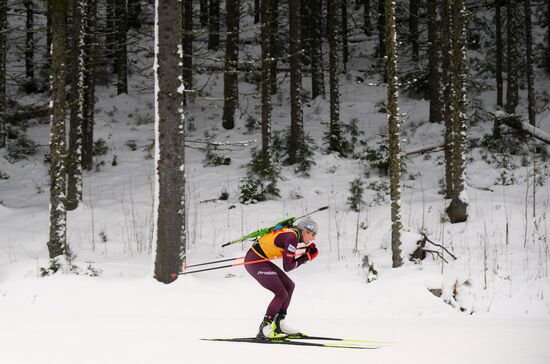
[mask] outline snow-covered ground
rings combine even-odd
[[[0,157],[0,170],[10,177],[0,181],[0,364],[61,363],[105,363],[122,364],[178,362],[203,363],[417,363],[550,363],[550,250],[548,212],[550,193],[548,162],[537,158],[539,184],[533,201],[532,156],[524,167],[519,156],[488,155],[486,149],[475,147],[467,155],[468,222],[451,226],[444,218],[446,202],[440,193],[444,169],[442,151],[407,157],[402,182],[403,250],[411,251],[422,230],[457,256],[457,261],[445,254],[448,264],[429,256],[420,264],[409,263],[398,269],[391,269],[389,198],[384,190],[377,191],[385,180],[365,162],[324,154],[322,138],[327,128],[329,109],[327,101],[319,98],[304,106],[305,131],[314,139],[315,164],[308,179],[294,174],[292,167],[282,167],[281,199],[253,205],[239,204],[239,181],[246,173],[244,165],[250,161],[250,149],[216,152],[231,158],[230,166],[204,167],[205,152],[187,148],[188,264],[240,256],[250,247],[245,243],[221,249],[222,243],[290,216],[297,216],[327,204],[330,210],[313,215],[321,227],[317,238],[320,257],[289,274],[297,285],[287,320],[294,326],[309,334],[389,342],[376,350],[356,350],[257,345],[203,341],[199,338],[254,336],[271,296],[240,267],[184,276],[166,287],[152,279],[150,248],[152,226],[153,164],[149,147],[153,140],[153,95],[141,92],[153,80],[134,74],[128,95],[115,96],[112,88],[98,87],[95,137],[104,139],[110,151],[96,160],[100,170],[84,173],[84,202],[68,215],[68,239],[82,272],[89,266],[101,272],[98,277],[62,274],[40,279],[40,268],[48,266],[48,166],[43,162],[48,143],[49,125],[38,123],[28,129],[28,136],[41,145],[38,154],[13,164]],[[386,89],[356,80],[366,75],[353,71],[341,81],[341,120],[348,125],[355,118],[369,147],[375,148],[385,130],[386,116],[377,104],[386,99]],[[188,131],[188,140],[206,140],[206,131],[214,141],[259,140],[259,131],[245,135],[247,117],[259,118],[255,86],[242,81],[241,116],[234,131],[221,129],[221,103],[202,98],[185,110],[195,129]],[[427,124],[427,102],[401,96],[400,111],[405,113],[402,127],[404,151],[442,143],[443,126]],[[274,100],[274,131],[287,129],[289,124],[288,79]],[[347,207],[350,182],[359,176],[366,182],[365,207],[358,216]],[[469,126],[468,136],[472,141],[492,132],[492,121]],[[222,78],[212,76],[201,96],[220,98]],[[367,284],[367,271],[361,266],[365,255],[378,271],[378,279]],[[550,111],[539,114],[540,128],[550,133]],[[493,91],[480,94],[487,108],[492,110]],[[19,97],[19,104],[36,103],[36,96]],[[208,75],[196,75],[197,89],[207,81]],[[537,88],[543,91],[549,82],[537,77]],[[213,201],[224,191],[230,193],[227,201]],[[442,297],[436,297],[427,289],[441,289]],[[357,68],[367,61],[351,58]],[[497,184],[505,177],[512,185]]]

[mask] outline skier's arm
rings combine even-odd
[[[274,240],[277,246],[284,247],[283,256],[283,268],[285,272],[290,271],[298,267],[308,261],[306,254],[296,257],[297,250],[298,240],[297,236],[291,232],[287,233],[281,234]]]

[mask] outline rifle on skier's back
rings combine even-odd
[[[295,221],[315,213],[321,211],[328,209],[329,206],[325,206],[299,217],[290,217],[283,220],[270,227],[265,228],[257,230],[251,233],[234,240],[228,242],[222,245],[222,247],[226,247],[226,246],[240,242],[245,240],[257,238],[262,236],[268,233],[279,230],[285,227],[291,227]]]

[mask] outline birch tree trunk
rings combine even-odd
[[[65,20],[67,5],[67,0],[52,0],[52,53],[51,57],[52,107],[50,138],[50,154],[51,158],[50,175],[50,236],[47,244],[50,258],[54,258],[63,254],[66,248],[66,215],[65,200],[66,176],[65,159],[66,155],[65,128],[65,79],[66,75],[65,54]]]
[[[183,105],[184,84],[181,78],[183,65],[181,49],[182,39],[182,32],[173,30],[182,28],[182,19],[180,11],[175,11],[182,3],[178,0],[157,0],[156,10],[155,39],[155,94],[156,162],[155,205],[155,257],[154,278],[163,283],[170,283],[176,279],[185,259],[186,226],[185,217],[185,158],[184,147],[185,135]]]
[[[391,219],[392,223],[391,232],[392,260],[392,267],[395,268],[403,265],[401,254],[401,232],[402,226],[401,222],[400,201],[400,177],[401,173],[400,156],[400,129],[398,101],[397,57],[396,27],[395,20],[395,4],[394,0],[385,0],[385,24],[386,52],[387,62],[386,66],[388,82],[388,131],[389,153],[390,192],[391,206]]]

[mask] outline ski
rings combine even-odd
[[[202,339],[200,340],[211,341],[233,342],[246,343],[270,344],[315,347],[339,348],[352,349],[377,349],[381,346],[372,346],[360,345],[333,343],[321,343],[298,341],[294,341],[299,339],[282,338],[274,339],[260,339],[253,337],[244,337],[242,338],[218,338]]]
[[[352,343],[360,343],[373,344],[382,345],[387,344],[391,344],[393,343],[388,341],[368,340],[350,339],[334,337],[316,336],[312,336],[305,334],[300,334],[298,335],[290,335],[286,337],[286,339],[307,340],[331,341],[345,342]]]

